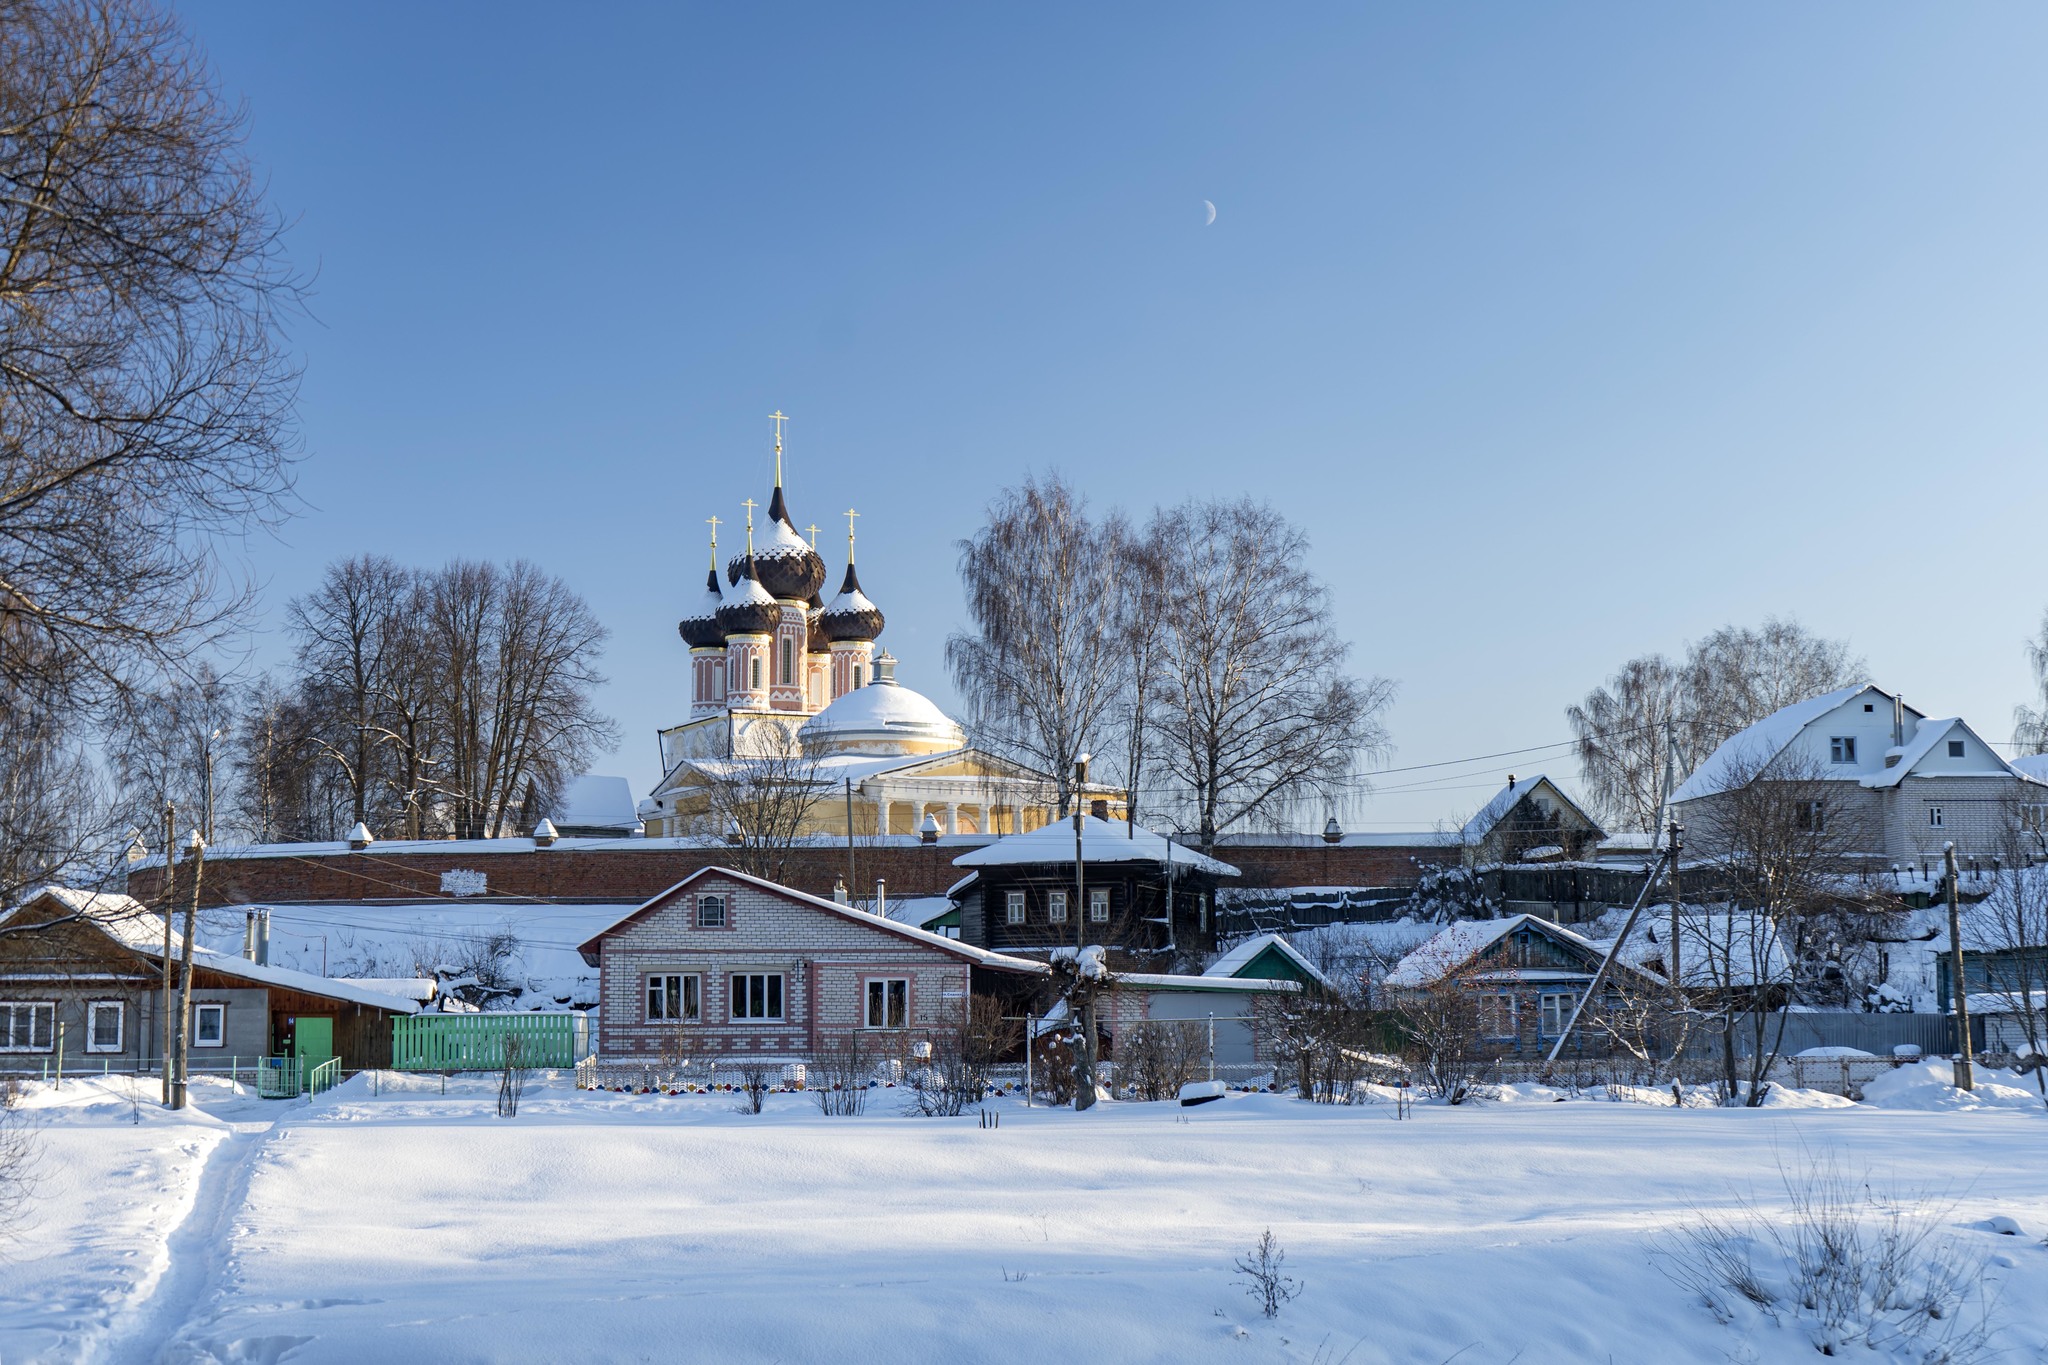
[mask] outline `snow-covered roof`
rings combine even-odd
[[[1919,720],[1912,739],[1896,750],[1898,760],[1879,772],[1862,776],[1861,786],[1878,789],[1896,786],[1939,744],[1958,732],[1976,741],[1978,747],[2007,775],[2033,780],[2024,770],[2005,760],[1993,746],[1983,740],[1959,717]]]
[[[2023,755],[2010,760],[2010,765],[2024,776],[2039,782],[2048,783],[2048,754]]]
[[[886,915],[890,920],[920,928],[951,913],[956,908],[948,896],[912,896],[888,899],[885,909]]]
[[[45,886],[29,897],[24,906],[46,896],[56,899],[108,937],[125,948],[156,961],[163,960],[165,919],[129,896],[84,892],[57,886]],[[413,999],[350,982],[249,960],[194,944],[193,965],[242,979],[366,1005],[396,1013],[417,1013],[418,1003]],[[0,924],[19,911],[18,907],[0,916]],[[173,957],[181,950],[174,940]]]
[[[1526,912],[1504,919],[1457,922],[1447,926],[1438,934],[1406,955],[1387,975],[1384,984],[1396,988],[1420,988],[1429,986],[1465,965],[1482,952],[1526,923],[1555,938],[1580,947],[1595,956],[1605,955],[1601,946],[1569,929]]]
[[[585,774],[574,779],[568,784],[550,817],[557,827],[616,828],[622,832],[630,832],[639,824],[637,805],[630,782],[625,777],[591,774]]]
[[[1142,862],[1190,868],[1219,876],[1237,876],[1239,869],[1141,827],[1133,829],[1127,822],[1084,816],[1080,855],[1086,863],[1117,863]],[[1006,836],[954,859],[956,866],[971,867],[1074,863],[1075,839],[1071,821],[1059,820],[1025,834]]]
[[[379,993],[413,1000],[422,1004],[430,1002],[435,998],[438,991],[438,982],[431,978],[385,978],[349,977],[329,979],[338,980]]]
[[[1597,823],[1544,774],[1539,773],[1509,783],[1466,822],[1461,831],[1462,841],[1468,845],[1476,844],[1487,838],[1521,801],[1547,783],[1552,795],[1590,828],[1598,829]]]
[[[1334,989],[1334,984],[1279,933],[1265,933],[1232,948],[1210,964],[1202,975],[1212,977],[1232,977],[1269,948],[1276,950],[1310,978],[1326,988]]]
[[[965,731],[928,698],[884,675],[865,686],[846,692],[804,723],[798,731],[800,741],[806,744],[827,740],[845,744],[868,739],[939,742],[956,748],[966,743]]]
[[[997,969],[1042,975],[1050,969],[1045,964],[999,953],[881,916],[729,868],[710,866],[698,871],[603,926],[578,948],[586,957],[597,952],[603,937],[663,902],[693,882],[710,875],[739,881],[844,918],[930,946],[977,964]]]
[[[1766,917],[1740,914],[1688,912],[1680,917],[1680,972],[1683,985],[1690,988],[1746,987],[1785,982],[1790,977],[1790,956],[1779,928]],[[1654,917],[1643,931],[1624,946],[1619,960],[1641,968],[1655,961],[1668,974],[1669,921]]]
[[[1871,684],[1855,684],[1787,706],[1739,731],[1716,748],[1673,793],[1672,801],[1681,802],[1713,795],[1731,788],[1740,774],[1757,770],[1775,760],[1807,726],[1867,691],[1879,691]]]

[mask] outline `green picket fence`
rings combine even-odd
[[[588,1049],[588,1017],[583,1012],[529,1012],[521,1013],[426,1014],[393,1019],[393,1068],[402,1071],[494,1070],[504,1065],[506,1039],[517,1038],[519,1065],[536,1068],[570,1068]]]
[[[302,1091],[303,1073],[301,1059],[290,1056],[272,1056],[259,1059],[256,1074],[258,1096],[266,1099],[296,1098]]]

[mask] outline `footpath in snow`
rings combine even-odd
[[[497,1119],[485,1079],[390,1078],[379,1096],[360,1078],[317,1100],[261,1103],[209,1082],[198,1110],[175,1116],[127,1103],[117,1081],[33,1093],[46,1175],[32,1221],[0,1264],[0,1360],[360,1362],[1151,1360],[1349,1362],[1801,1362],[1817,1357],[1813,1324],[1739,1303],[1718,1313],[1659,1268],[1674,1229],[1699,1215],[1785,1217],[1782,1174],[1824,1158],[1886,1190],[1931,1193],[1923,1206],[1993,1299],[1994,1359],[2037,1360],[2048,1354],[2048,1120],[2030,1086],[2005,1076],[1960,1099],[1931,1062],[1872,1084],[1866,1105],[1798,1091],[1760,1112],[1560,1101],[1531,1086],[1490,1104],[1419,1107],[1403,1121],[1387,1105],[1311,1106],[1277,1095],[1235,1095],[1213,1105],[1107,1104],[1084,1116],[1000,1102],[1001,1127],[898,1115],[898,1092],[875,1091],[866,1117],[824,1117],[805,1095],[772,1095],[762,1116],[737,1114],[729,1097],[577,1093],[560,1080],[535,1084],[517,1119]],[[1274,1318],[1260,1316],[1233,1263],[1270,1227],[1302,1292]],[[1919,1360],[1917,1355],[1856,1347],[1870,1361]]]

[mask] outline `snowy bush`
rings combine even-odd
[[[1126,1029],[1116,1043],[1116,1077],[1129,1097],[1146,1102],[1177,1098],[1182,1085],[1195,1078],[1208,1059],[1205,1025],[1199,1021],[1160,1020],[1138,1023]]]
[[[1417,919],[1442,923],[1499,917],[1501,906],[1487,893],[1481,873],[1465,866],[1433,866],[1424,870],[1418,879],[1413,895],[1413,914]]]
[[[1722,1323],[1733,1322],[1747,1311],[1807,1332],[1820,1354],[1834,1356],[1858,1345],[1891,1360],[1931,1365],[1977,1360],[1989,1354],[1988,1304],[1981,1295],[1981,1261],[1939,1230],[1948,1209],[1924,1197],[1885,1195],[1828,1156],[1810,1160],[1800,1171],[1780,1170],[1789,1207],[1781,1217],[1744,1202],[1731,1216],[1706,1214],[1667,1237],[1656,1249],[1660,1265],[1674,1282],[1694,1293]]]
[[[878,1060],[864,1035],[856,1030],[830,1038],[811,1054],[809,1065],[816,1081],[811,1087],[823,1114],[830,1116],[857,1116],[863,1113],[870,1079]]]
[[[1285,1254],[1275,1241],[1271,1230],[1267,1228],[1248,1254],[1235,1260],[1236,1269],[1246,1277],[1239,1282],[1259,1304],[1265,1317],[1274,1318],[1281,1306],[1298,1296],[1305,1286],[1283,1273]]]

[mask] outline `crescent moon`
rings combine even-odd
[[[1216,219],[1216,207],[1213,202],[1205,199],[1204,204],[1206,211],[1205,225],[1212,225]]]

